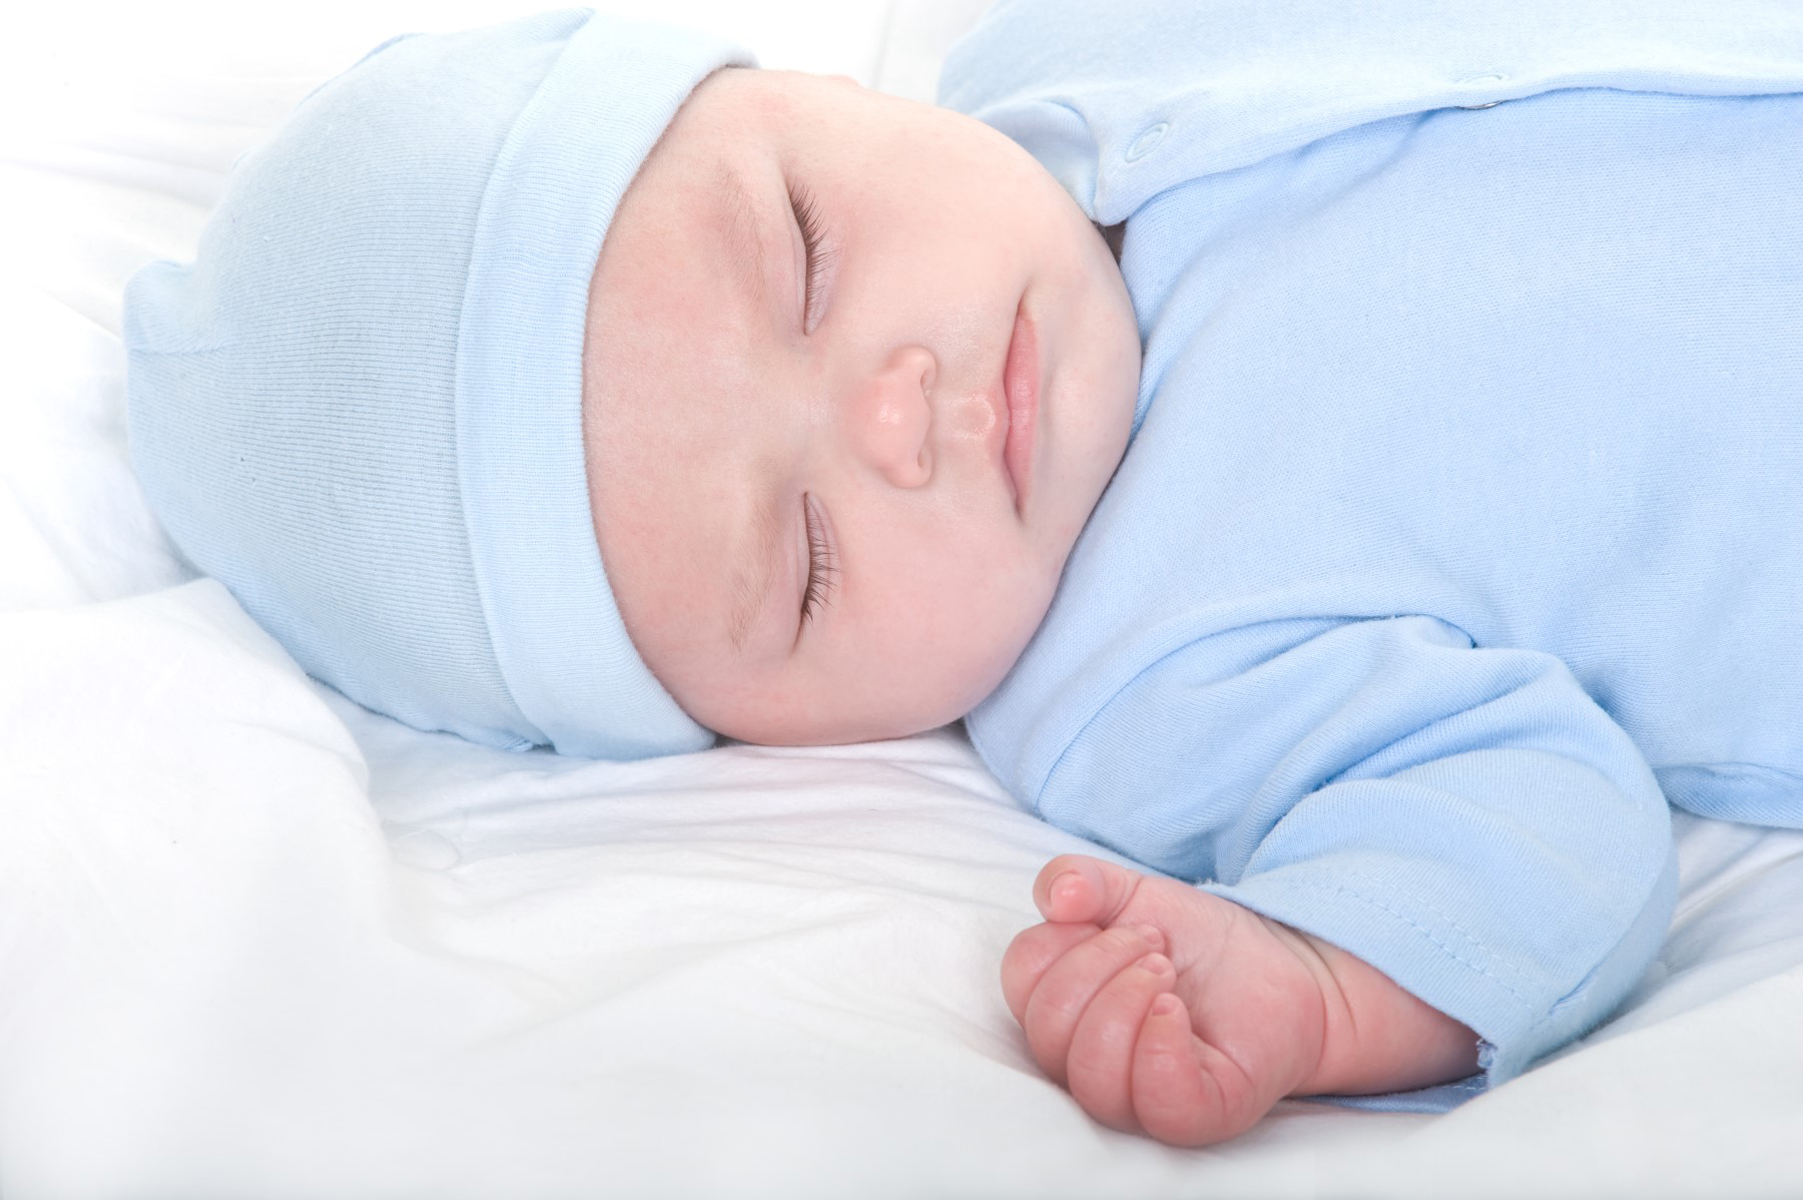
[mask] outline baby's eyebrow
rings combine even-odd
[[[768,272],[757,202],[743,175],[729,164],[721,163],[717,181],[726,219],[721,227],[725,255],[741,295],[747,298],[755,311],[761,311],[768,301]]]
[[[753,549],[740,559],[732,573],[731,591],[733,599],[727,631],[735,651],[743,652],[745,639],[768,599],[780,559],[779,545],[783,529],[780,508],[780,493],[774,486],[771,471],[759,471],[755,478],[754,491],[761,499],[750,525],[751,537],[742,540]]]
[[[759,498],[756,512],[740,544],[751,547],[732,570],[730,591],[733,598],[727,625],[728,638],[736,651],[743,652],[746,638],[763,609],[775,579],[783,527],[775,470],[767,465],[753,474],[752,493]],[[770,302],[769,256],[765,251],[765,221],[761,221],[756,193],[743,171],[726,160],[719,161],[716,182],[724,217],[719,227],[725,255],[741,295],[751,304],[754,314],[761,313]]]
[[[743,652],[744,642],[766,602],[775,577],[782,526],[774,471],[767,465],[752,475],[752,494],[758,497],[758,507],[749,526],[749,536],[740,538],[740,544],[752,547],[737,563],[731,574],[732,603],[726,631],[735,651]],[[763,312],[769,298],[768,257],[764,251],[763,227],[755,194],[742,171],[723,159],[716,174],[717,191],[725,214],[719,226],[724,252],[741,296],[746,298],[754,314]],[[755,319],[747,327],[756,328]]]

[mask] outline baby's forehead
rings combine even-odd
[[[848,98],[861,94],[868,95],[854,79],[795,70],[729,66],[717,70],[691,92],[659,140],[647,162],[655,162],[667,148],[691,151],[703,159],[753,149],[758,141],[812,142],[815,134],[849,111]]]
[[[788,111],[801,101],[786,73],[764,71],[753,68],[725,67],[713,73],[689,94],[655,145],[646,162],[651,164],[675,151],[688,150],[705,159],[718,156],[720,150],[739,147],[740,139],[757,136],[772,118],[772,106]]]

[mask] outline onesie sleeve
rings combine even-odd
[[[1180,644],[1114,691],[1055,759],[1035,797],[1039,814],[1056,824],[1351,952],[1480,1035],[1484,1083],[1500,1083],[1603,1020],[1637,981],[1660,946],[1675,901],[1676,875],[1667,805],[1642,753],[1556,656],[1524,649],[1478,647],[1461,628],[1429,615],[1364,619],[1292,618],[1245,626]]]

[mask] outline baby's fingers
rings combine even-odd
[[[1175,984],[1176,973],[1168,957],[1152,952],[1120,972],[1099,991],[1083,1012],[1073,1036],[1067,1060],[1067,1085],[1073,1096],[1091,1116],[1109,1127],[1125,1131],[1137,1131],[1132,1084],[1135,1051],[1147,1013],[1157,995]]]
[[[1046,920],[1057,922],[1088,922],[1103,926],[1111,924],[1128,903],[1143,876],[1114,863],[1083,854],[1062,854],[1051,860],[1040,870],[1033,887],[1034,902]]]
[[[1025,1024],[1027,1003],[1047,969],[1068,951],[1098,933],[1100,928],[1092,924],[1043,923],[1029,928],[1016,935],[1004,953],[1001,964],[1001,979],[1004,997],[1016,1021]]]
[[[1119,926],[1099,932],[1073,947],[1048,966],[1028,998],[1021,1023],[1037,1062],[1055,1082],[1065,1083],[1067,1059],[1078,1022],[1096,995],[1124,969],[1151,952],[1164,949],[1163,935],[1156,928]]]
[[[1274,1105],[1279,1096],[1266,1092],[1228,1057],[1195,1035],[1187,1008],[1177,995],[1165,991],[1152,1001],[1141,1026],[1133,1057],[1131,1090],[1134,1113],[1145,1132],[1169,1145],[1200,1146],[1223,1141],[1247,1130]]]

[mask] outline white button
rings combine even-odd
[[[1150,152],[1161,142],[1169,128],[1168,122],[1160,122],[1144,130],[1130,146],[1125,155],[1125,161],[1130,162],[1136,161]]]
[[[1499,83],[1507,80],[1507,75],[1496,73],[1488,73],[1467,77],[1457,81],[1460,86],[1480,86],[1493,83]],[[1484,104],[1455,106],[1463,109],[1472,110],[1478,110],[1496,106],[1501,101],[1492,101]]]

